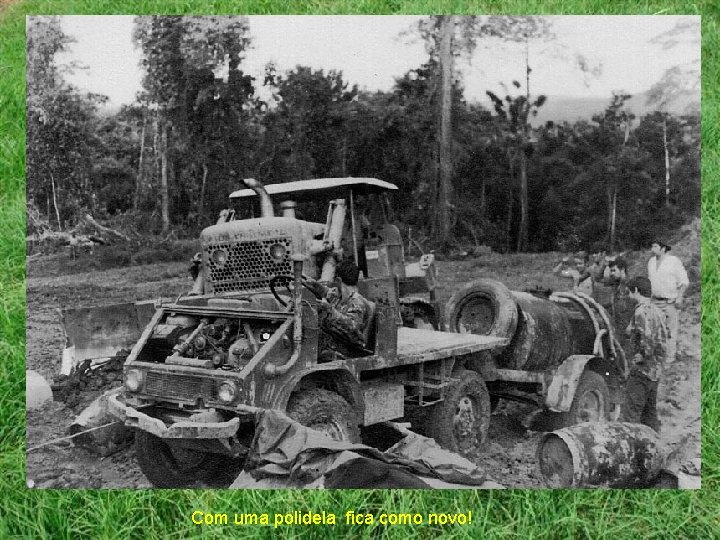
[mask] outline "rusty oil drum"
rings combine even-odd
[[[537,461],[540,474],[547,486],[554,488],[639,488],[651,486],[660,474],[664,461],[657,433],[650,427],[640,424],[618,422],[608,423],[587,422],[546,434],[541,440],[537,450]]]
[[[595,335],[593,324],[588,315],[574,303],[568,302],[561,304],[523,292],[512,291],[512,297],[517,306],[518,316],[517,328],[508,346],[498,358],[499,365],[504,368],[531,371],[540,371],[557,367],[573,354],[592,354]]]
[[[543,371],[557,367],[570,356],[576,354],[593,354],[596,333],[593,321],[586,311],[576,302],[566,299],[553,300],[527,292],[510,291],[503,283],[488,279],[479,279],[471,282],[453,294],[446,307],[448,330],[461,333],[466,332],[507,338],[511,341],[496,359],[500,368],[530,371]]]

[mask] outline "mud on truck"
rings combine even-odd
[[[423,255],[417,263],[406,263],[399,229],[390,223],[389,195],[397,186],[374,178],[335,178],[308,180],[264,186],[251,178],[244,181],[247,187],[230,195],[233,202],[250,202],[254,212],[240,219],[235,210],[223,210],[217,223],[201,231],[201,255],[192,291],[174,300],[62,310],[68,343],[65,364],[102,362],[123,347],[132,347],[123,365],[123,389],[109,397],[110,412],[135,430],[136,459],[147,478],[157,487],[228,486],[241,470],[254,434],[255,413],[266,408],[284,411],[292,418],[337,440],[360,442],[361,429],[386,421],[403,419],[450,450],[466,455],[476,453],[486,438],[492,411],[501,398],[531,402],[560,416],[565,424],[606,419],[619,403],[627,366],[606,312],[592,298],[570,293],[512,292],[499,282],[483,279],[473,281],[452,296],[444,312],[436,299],[437,277],[433,255]],[[332,287],[337,262],[344,257],[354,260],[362,271],[358,286],[371,314],[365,333],[367,350],[355,357],[319,355],[318,300],[302,284],[313,279]],[[298,204],[316,204],[321,197],[328,202],[325,222],[300,219]],[[282,215],[274,215],[277,202]]]

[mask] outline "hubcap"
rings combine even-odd
[[[473,444],[477,436],[476,429],[476,424],[478,417],[474,400],[470,395],[464,395],[458,402],[453,420],[453,428],[456,439],[459,445],[464,448]]]
[[[597,422],[604,419],[604,400],[603,396],[599,391],[593,390],[584,393],[581,398],[578,409],[578,419],[582,422]]]
[[[494,311],[491,304],[487,298],[479,297],[470,299],[464,304],[457,319],[458,333],[471,333],[481,335],[485,335],[489,333],[494,321]]]
[[[337,441],[344,441],[346,438],[345,434],[342,428],[338,423],[331,419],[325,419],[313,424],[309,427],[321,433],[332,440]]]

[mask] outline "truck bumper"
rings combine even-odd
[[[152,417],[120,401],[119,395],[113,394],[108,399],[108,408],[111,414],[124,422],[126,426],[142,430],[161,438],[170,439],[224,439],[234,436],[240,426],[240,420],[236,417],[224,422],[210,422],[189,420],[176,422],[169,425],[157,418]]]

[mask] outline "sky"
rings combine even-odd
[[[672,28],[685,16],[556,16],[551,18],[557,39],[548,43],[532,42],[529,47],[532,93],[559,96],[610,97],[612,91],[643,92],[660,79],[665,70],[673,66],[698,60],[700,56],[699,37],[697,43],[680,43],[668,51],[649,43],[652,38]],[[427,55],[421,41],[400,35],[410,29],[419,17],[392,16],[250,16],[251,45],[241,69],[261,81],[264,67],[271,60],[281,72],[302,64],[317,69],[341,69],[345,81],[371,91],[391,89],[395,79],[426,61]],[[82,89],[108,96],[110,107],[131,103],[140,89],[143,73],[139,65],[141,54],[132,44],[133,16],[64,16],[62,20],[64,31],[77,40],[57,59],[62,63],[77,62],[87,67],[68,76],[68,81]],[[486,101],[485,91],[504,92],[501,83],[509,84],[514,80],[524,81],[524,48],[495,41],[483,41],[469,60],[457,63],[469,101]],[[584,76],[573,60],[576,53],[585,56],[594,65],[602,65],[602,74],[597,77]]]

